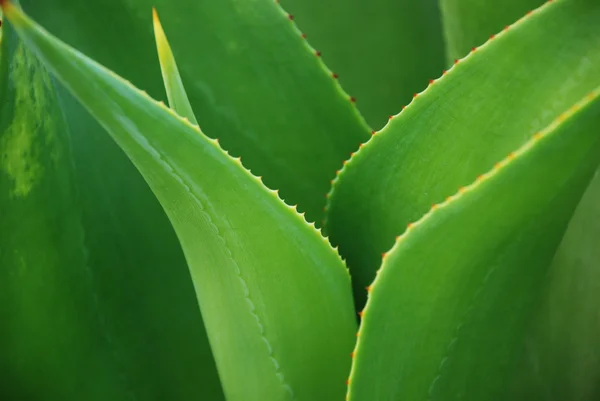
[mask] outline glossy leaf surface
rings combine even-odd
[[[327,229],[333,242],[348,261],[357,294],[364,294],[364,287],[370,284],[380,263],[381,254],[392,246],[394,237],[402,233],[408,223],[419,218],[435,203],[439,202],[489,169],[502,157],[525,142],[526,133],[544,128],[560,113],[600,83],[600,32],[596,26],[600,15],[600,3],[588,0],[557,0],[539,9],[500,34],[457,64],[439,79],[435,81],[381,131],[376,134],[346,165],[336,180],[330,199]]]
[[[586,192],[564,237],[547,276],[538,285],[544,288],[544,296],[538,307],[538,312],[531,330],[525,341],[525,347],[520,365],[515,371],[515,394],[510,397],[530,400],[543,399],[550,393],[555,399],[584,400],[594,400],[600,397],[600,356],[596,350],[600,349],[600,317],[597,312],[600,258],[596,257],[598,246],[597,241],[600,224],[598,204],[600,204],[600,176],[596,172],[596,177]],[[543,3],[539,0],[524,1],[520,0],[497,2],[470,0],[446,0],[441,3],[444,14],[447,40],[450,48],[467,50],[522,15],[525,11]],[[455,53],[454,57],[464,55]]]
[[[319,400],[328,400],[343,397],[345,378],[350,361],[349,352],[354,341],[355,324],[348,272],[337,254],[324,239],[295,212],[219,147],[217,142],[202,135],[198,129],[99,65],[50,36],[13,6],[5,5],[5,11],[24,41],[104,126],[140,170],[158,197],[174,225],[186,255],[226,396],[230,400]]]
[[[416,401],[457,400],[465,401],[514,399],[509,392],[514,370],[523,352],[523,338],[529,327],[542,289],[538,282],[543,280],[573,212],[600,162],[600,139],[597,122],[600,117],[600,87],[564,113],[545,130],[530,133],[530,141],[455,195],[435,206],[423,218],[411,224],[385,257],[382,267],[371,287],[360,330],[349,390],[350,400],[375,400],[408,399]]]

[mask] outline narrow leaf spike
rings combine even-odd
[[[181,116],[188,119],[193,125],[198,125],[197,121],[187,95],[173,54],[155,8],[153,8],[153,22],[155,38],[161,69],[164,83],[170,107]]]

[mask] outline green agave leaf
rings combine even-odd
[[[491,34],[501,31],[503,27],[517,20],[527,13],[543,4],[546,0],[505,0],[501,2],[494,2],[487,0],[440,0],[440,6],[442,13],[448,60],[453,61],[468,54],[471,48],[485,43]]]
[[[25,42],[104,126],[137,166],[157,195],[174,225],[186,255],[226,396],[228,400],[332,400],[344,394],[343,380],[349,366],[355,326],[348,273],[337,254],[323,237],[271,191],[219,148],[216,141],[204,137],[198,129],[105,69],[48,34],[13,6],[4,4],[5,12]]]
[[[344,87],[358,99],[358,107],[371,126],[379,128],[385,124],[389,115],[393,114],[403,105],[408,103],[414,93],[423,89],[431,78],[439,75],[444,66],[444,47],[438,0],[401,1],[377,0],[364,1],[360,0],[281,0],[282,6],[292,14],[312,45],[323,52],[323,59],[336,74]]]
[[[598,266],[600,251],[598,246],[600,213],[600,175],[597,171],[595,177],[580,202],[546,276],[538,284],[543,290],[543,297],[532,320],[532,328],[526,337],[520,363],[514,370],[514,390],[509,398],[516,400],[547,400],[549,394],[557,400],[600,400],[600,315],[598,311],[598,295],[600,291],[600,270]]]
[[[561,112],[600,84],[600,30],[596,29],[600,16],[600,4],[590,0],[555,0],[505,30],[485,45],[474,51],[416,97],[409,106],[371,139],[345,166],[337,178],[330,196],[327,227],[331,239],[349,263],[360,304],[381,260],[381,254],[391,247],[394,238],[402,232],[408,223],[421,217],[429,208],[491,168],[494,163],[526,140],[524,133],[543,129]]]
[[[384,259],[383,265],[371,287],[359,334],[349,391],[349,400],[509,400],[507,388],[523,350],[522,339],[528,328],[540,290],[539,281],[543,279],[572,214],[600,161],[600,138],[597,124],[600,113],[600,87],[562,115],[546,129],[534,135],[531,140],[473,183],[434,208],[422,218],[411,224]]]
[[[267,186],[281,190],[281,197],[289,204],[299,204],[299,211],[305,211],[308,220],[321,222],[326,195],[336,171],[357,147],[368,138],[370,130],[347,95],[321,61],[320,54],[307,43],[287,13],[274,0],[220,0],[217,7],[213,0],[109,0],[98,2],[82,2],[74,0],[23,0],[23,7],[45,27],[58,36],[160,100],[164,95],[153,40],[151,10],[153,6],[159,11],[192,106],[204,133],[219,140],[223,148],[244,159],[244,164],[258,175],[262,175]]]
[[[597,240],[600,227],[600,180],[597,172],[596,177],[586,192],[571,222],[547,276],[539,285],[545,287],[545,297],[538,307],[538,312],[531,332],[526,341],[527,346],[522,358],[521,366],[515,370],[515,385],[517,393],[509,398],[531,400],[548,398],[547,393],[560,400],[590,400],[600,399],[600,354],[595,350],[600,350],[600,321],[596,308],[599,292],[596,284],[600,282],[597,249]],[[448,48],[463,49],[463,53],[454,56],[463,56],[470,47],[481,43],[484,39],[524,13],[526,7],[532,8],[543,3],[538,0],[524,1],[520,0],[497,2],[490,8],[488,3],[470,0],[445,0],[441,4],[444,15]]]
[[[166,36],[159,19],[157,11],[153,7],[153,22],[158,54],[166,92],[169,102],[170,107],[174,110],[181,116],[188,119],[193,124],[198,125],[198,124],[188,98],[174,57]]]
[[[3,24],[4,38],[1,61],[0,154],[0,383],[0,400],[186,400],[191,398],[215,401],[224,399],[183,256],[163,212],[157,207],[147,188],[129,179],[131,167],[116,161],[104,173],[117,182],[106,182],[78,165],[72,156],[77,130],[86,134],[95,128],[85,124],[85,116],[56,92],[56,84],[37,60],[17,39],[9,24]],[[81,117],[81,125],[66,124],[64,111]],[[127,197],[114,195],[123,193],[123,183],[127,183]],[[92,191],[98,187],[104,190],[97,198]],[[92,151],[85,159],[89,162],[94,159]],[[122,214],[130,217],[129,221],[120,220]],[[101,147],[94,147],[95,152],[106,151]]]

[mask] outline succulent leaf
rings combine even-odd
[[[184,249],[227,400],[329,400],[343,397],[344,389],[343,381],[350,363],[349,353],[354,341],[355,322],[348,273],[338,255],[319,232],[246,170],[239,161],[228,156],[215,141],[202,135],[197,126],[192,125],[106,69],[51,36],[9,3],[5,3],[4,11],[26,45],[33,50],[57,77],[97,118],[140,170],[161,202],[173,224]]]
[[[435,205],[419,220],[410,224],[389,253],[384,255],[383,264],[370,288],[369,299],[363,312],[349,389],[349,400],[375,400],[408,399],[417,401],[454,400],[468,401],[517,399],[510,395],[511,381],[524,349],[523,339],[533,318],[542,287],[538,284],[545,277],[554,252],[577,205],[600,161],[600,139],[597,122],[600,116],[600,87],[563,113],[545,129],[534,134],[527,143],[500,162],[490,171],[440,204]]]
[[[299,211],[306,212],[307,220],[321,223],[325,203],[331,180],[352,151],[368,138],[370,130],[351,100],[325,66],[318,51],[311,47],[296,26],[292,15],[285,12],[275,0],[222,0],[216,6],[214,0],[110,0],[81,2],[77,0],[23,0],[23,7],[44,27],[147,92],[156,99],[163,99],[164,92],[156,59],[156,49],[152,39],[150,11],[154,6],[160,13],[161,21],[168,35],[191,104],[203,132],[213,138],[218,138],[222,147],[235,156],[243,157],[245,166],[262,177],[268,187],[280,190],[281,197],[289,204],[298,204]]]
[[[514,399],[535,399],[540,394],[552,394],[555,399],[566,400],[583,400],[600,399],[600,340],[600,322],[595,305],[599,303],[600,257],[596,240],[600,231],[600,175],[597,171],[596,177],[586,192],[567,230],[546,277],[538,285],[543,288],[544,296],[538,307],[532,328],[525,341],[527,345],[520,364],[515,370]],[[445,25],[446,37],[449,49],[463,49],[463,53],[453,55],[457,57],[466,54],[468,49],[478,44],[524,12],[526,7],[532,8],[544,2],[539,0],[510,0],[492,3],[473,0],[446,0],[441,2]]]
[[[489,169],[501,158],[524,143],[526,133],[544,128],[564,110],[586,94],[592,88],[600,85],[600,31],[596,28],[600,16],[600,3],[583,0],[555,0],[523,18],[459,61],[439,79],[435,80],[381,131],[376,133],[345,166],[335,181],[329,200],[327,230],[334,245],[338,245],[352,272],[354,285],[360,302],[380,263],[380,255],[391,247],[394,238],[402,232],[408,223],[419,218],[434,204],[439,202]]]
[[[0,332],[0,400],[102,400],[129,401],[134,397],[151,400],[196,398],[213,401],[224,399],[184,258],[166,218],[146,186],[130,174],[132,167],[115,161],[102,175],[83,173],[91,166],[78,163],[72,156],[76,142],[96,127],[83,124],[86,117],[57,90],[58,86],[35,57],[18,41],[9,24],[5,24],[1,64],[2,100],[0,104],[0,318],[2,328]],[[65,114],[78,117],[78,125],[64,119]],[[95,147],[95,151],[110,155],[106,148]],[[101,214],[109,208],[108,219]],[[94,152],[86,154],[88,163]],[[123,196],[125,182],[128,196]]]

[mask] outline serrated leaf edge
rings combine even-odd
[[[356,106],[356,98],[348,94],[341,84],[338,79],[339,75],[331,71],[322,58],[322,53],[314,48],[307,39],[307,35],[302,32],[295,21],[294,16],[286,11],[281,4],[279,0],[273,0],[282,14],[286,18],[290,21],[294,29],[303,42],[308,51],[319,59],[319,64],[322,69],[335,83],[341,97],[346,99],[354,106],[353,108],[355,115],[364,126],[371,130],[369,125],[364,118]]]
[[[499,174],[508,166],[516,160],[523,157],[537,145],[540,141],[545,139],[553,133],[566,121],[572,117],[585,107],[600,98],[600,87],[598,87],[557,117],[552,123],[542,130],[532,135],[528,141],[516,150],[510,153],[490,170],[483,174],[478,176],[475,181],[468,185],[460,188],[455,194],[448,197],[442,202],[434,205],[419,219],[408,224],[405,230],[401,235],[397,236],[394,244],[390,250],[382,254],[382,263],[380,267],[376,272],[375,280],[367,287],[367,301],[363,310],[358,313],[361,318],[361,322],[358,330],[356,334],[357,340],[352,355],[352,365],[349,377],[347,381],[348,389],[346,400],[350,400],[351,392],[351,385],[352,377],[356,368],[355,357],[360,352],[360,334],[370,303],[371,296],[376,287],[382,272],[387,267],[386,262],[387,258],[396,251],[413,230],[417,228],[425,222],[434,218],[438,212],[458,201],[466,194],[476,191],[480,186]]]
[[[443,71],[442,75],[435,79],[430,80],[426,88],[422,91],[414,94],[410,102],[406,105],[402,107],[399,113],[390,116],[388,121],[385,126],[378,131],[371,131],[371,136],[366,142],[362,143],[356,151],[350,154],[350,158],[343,162],[341,169],[335,172],[335,177],[331,181],[330,191],[326,195],[327,201],[324,209],[325,213],[322,225],[326,230],[328,219],[328,212],[330,208],[332,198],[335,196],[335,191],[336,185],[348,166],[352,164],[363,150],[367,148],[380,137],[383,135],[388,135],[389,127],[393,120],[402,116],[402,112],[421,100],[432,86],[437,84],[448,76],[453,74],[457,69],[460,70],[465,61],[468,61],[474,54],[486,49],[493,40],[503,37],[509,31],[522,24],[536,14],[544,12],[552,3],[556,3],[569,0],[547,0],[544,4],[537,8],[529,11],[519,19],[513,23],[504,27],[499,33],[491,35],[489,39],[483,44],[477,47],[472,48],[470,52],[461,59],[457,59],[449,69]]]
[[[136,87],[130,82],[121,77],[109,69],[89,58],[77,50],[59,41],[57,43],[62,45],[76,55],[91,64],[95,64],[97,68],[138,94],[144,99],[164,110],[178,121],[202,136],[206,142],[219,151],[235,165],[239,166],[243,172],[258,183],[258,188],[264,190],[275,199],[285,205],[289,212],[309,228],[309,232],[316,234],[330,251],[337,256],[343,266],[346,266],[337,249],[332,247],[330,243],[322,234],[321,230],[313,223],[309,223],[303,215],[297,212],[297,205],[291,207],[277,195],[279,191],[268,188],[264,183],[261,177],[256,176],[244,166],[240,157],[234,158],[220,146],[217,138],[213,139],[203,134],[199,127],[190,122],[186,117],[182,117],[173,110],[166,106],[164,102],[155,100],[144,91]],[[286,382],[280,366],[273,354],[272,347],[264,332],[260,317],[256,314],[254,304],[249,296],[247,285],[241,274],[241,270],[233,258],[230,250],[224,239],[206,211],[205,213],[211,224],[217,231],[236,268],[236,273],[241,283],[246,299],[249,304],[250,313],[256,320],[260,335],[268,351],[268,357],[274,366],[276,376],[284,388],[291,396],[293,400],[295,397],[290,385]],[[31,24],[35,26],[30,19],[9,1],[5,0],[0,0],[0,5],[7,16],[16,27],[24,22],[31,29],[37,29],[46,36],[53,38],[42,26],[31,28]],[[186,187],[188,187],[174,171],[171,172],[176,180]],[[345,267],[345,276],[350,280],[349,269]],[[188,192],[194,197],[195,196],[188,188]],[[16,22],[15,18],[20,21]]]

